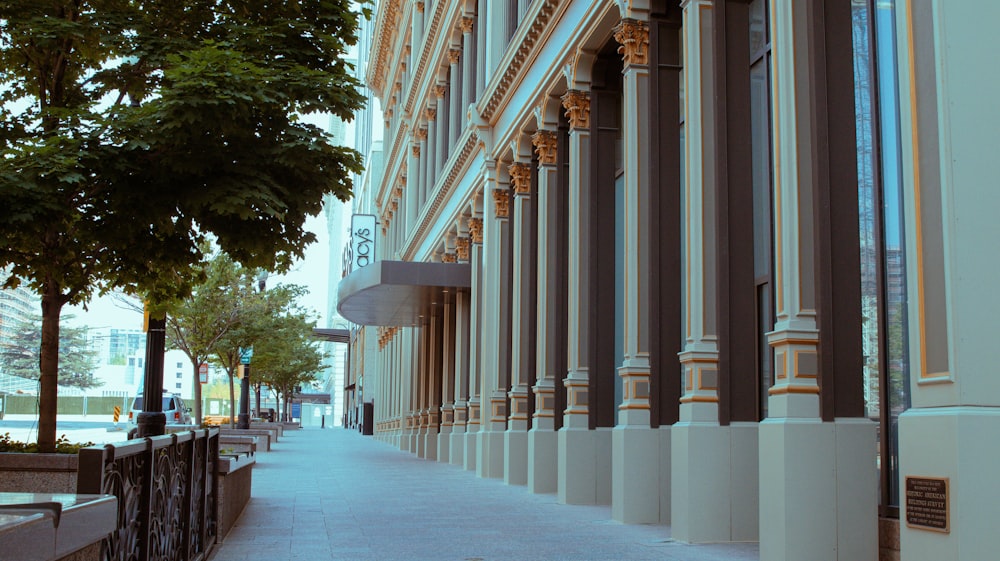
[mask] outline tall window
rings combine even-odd
[[[767,0],[753,0],[750,4],[750,32],[751,138],[754,247],[754,275],[757,333],[756,358],[759,388],[758,394],[760,418],[767,418],[768,391],[772,384],[772,353],[765,334],[773,329],[774,311],[772,283],[772,241],[773,237],[772,202],[773,194],[772,159],[771,72],[771,42],[769,24],[769,4]]]
[[[853,23],[858,162],[863,324],[865,397],[868,416],[880,425],[876,463],[880,471],[880,502],[883,515],[898,516],[899,495],[898,446],[898,416],[910,406],[907,336],[905,262],[900,166],[898,88],[895,43],[895,0],[853,0]]]

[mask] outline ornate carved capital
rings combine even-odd
[[[449,63],[453,65],[458,64],[461,56],[461,49],[449,49],[448,53],[448,57]]]
[[[534,147],[540,163],[544,165],[552,165],[556,164],[557,156],[557,148],[558,142],[556,132],[545,130],[538,130],[532,137],[532,143]]]
[[[390,204],[392,211],[393,212],[389,214],[395,213],[398,209],[399,200],[398,202],[398,200],[393,200]]]
[[[530,192],[531,180],[531,167],[527,164],[519,163],[515,163],[510,165],[508,169],[514,188],[515,194],[526,194]]]
[[[435,85],[433,89],[434,95],[439,99],[444,97],[446,92],[446,85]]]
[[[648,53],[649,31],[648,24],[640,20],[626,18],[621,20],[614,30],[614,38],[620,45],[618,53],[622,55],[625,66],[634,65],[644,65],[648,63]]]
[[[474,23],[475,21],[473,17],[462,17],[460,21],[460,28],[463,33],[470,33],[473,31]]]
[[[420,146],[416,144],[415,143],[412,147],[412,153],[414,157],[419,157],[420,155]]]
[[[424,116],[427,121],[431,121],[435,120],[436,116],[436,109],[432,108],[426,108],[424,112]]]
[[[482,241],[483,226],[482,219],[478,218],[469,218],[467,222],[472,243],[481,244],[483,240]]]
[[[417,11],[423,13],[425,8],[425,3],[422,1],[418,1],[415,5]]]
[[[458,261],[462,262],[466,262],[469,260],[470,238],[466,237],[459,237],[456,241],[456,253]]]
[[[566,110],[565,115],[568,119],[571,127],[574,129],[589,129],[590,99],[589,92],[577,90],[568,90],[561,98],[563,106]]]
[[[425,141],[427,138],[428,132],[426,128],[419,128],[415,130],[415,135],[419,141]]]
[[[402,197],[403,190],[402,186],[395,186],[392,193],[394,198],[398,199]]]
[[[457,259],[456,254],[454,253],[450,253],[450,252],[442,255],[441,261],[444,263],[455,263]]]
[[[492,194],[494,199],[496,210],[496,218],[509,218],[509,189],[493,189]]]

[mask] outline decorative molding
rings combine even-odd
[[[435,108],[426,108],[424,111],[424,116],[427,121],[431,121],[435,120],[437,112]]]
[[[435,85],[433,89],[434,96],[440,99],[444,97],[446,92],[446,85]]]
[[[509,218],[509,189],[493,189],[492,194],[494,199],[496,211],[496,218]]]
[[[427,141],[428,132],[427,128],[420,127],[415,130],[415,135],[419,141]]]
[[[544,31],[550,31],[554,26],[550,25],[552,17],[556,10],[564,0],[538,0],[533,4],[538,6],[536,15],[526,14],[524,21],[531,21],[531,25],[526,30],[523,39],[519,39],[520,33],[516,33],[510,42],[519,46],[505,66],[502,60],[500,66],[505,68],[498,84],[486,103],[482,115],[486,120],[490,121],[501,102],[507,96],[521,71],[529,61],[534,60],[533,51],[539,50],[544,42],[538,42]]]
[[[483,244],[483,223],[481,218],[469,218],[468,221],[469,232],[472,243],[479,244]]]
[[[473,30],[475,19],[472,17],[465,16],[460,19],[460,26],[462,33],[471,33]]]
[[[441,262],[446,263],[454,263],[457,261],[457,257],[455,253],[448,252],[443,254],[441,258]]]
[[[381,8],[376,17],[372,42],[373,48],[373,55],[367,74],[367,81],[374,91],[381,93],[385,87],[390,57],[394,50],[392,46],[398,35],[398,31],[401,27],[400,21],[402,14],[402,0],[389,0],[381,3]]]
[[[541,129],[537,131],[531,138],[537,155],[541,165],[555,165],[557,161],[557,154],[558,138],[555,132]]]
[[[459,49],[449,49],[447,55],[450,64],[454,65],[459,63],[461,56],[462,51]]]
[[[425,4],[423,1],[419,1],[415,3],[416,10],[421,13],[423,13],[425,9]]]
[[[411,148],[412,148],[412,153],[414,157],[419,157],[420,155],[420,147],[418,144],[414,144]]]
[[[563,106],[566,110],[565,115],[569,121],[571,128],[580,130],[589,128],[590,102],[590,96],[589,92],[578,90],[568,90],[561,98]]]
[[[531,166],[523,163],[513,163],[508,168],[513,185],[515,194],[520,195],[529,194],[531,185]],[[494,191],[494,197],[496,197],[496,191]]]
[[[402,186],[398,186],[393,189],[393,193],[392,193],[394,198],[398,199],[402,198],[403,190]]]
[[[625,18],[614,28],[614,38],[620,45],[618,52],[623,58],[625,66],[636,65],[648,65],[649,26],[645,21]]]

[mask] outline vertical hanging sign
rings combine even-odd
[[[349,272],[370,265],[375,259],[376,215],[356,214],[352,216],[349,263]]]

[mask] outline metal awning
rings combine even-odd
[[[350,341],[350,331],[347,329],[339,329],[313,328],[313,335],[317,338],[332,342],[349,343]]]
[[[383,326],[410,326],[421,325],[435,307],[442,305],[447,293],[462,289],[468,289],[471,285],[471,266],[467,263],[439,263],[396,261],[378,261],[354,271],[340,281],[338,289],[338,311],[342,317],[358,325]]]

